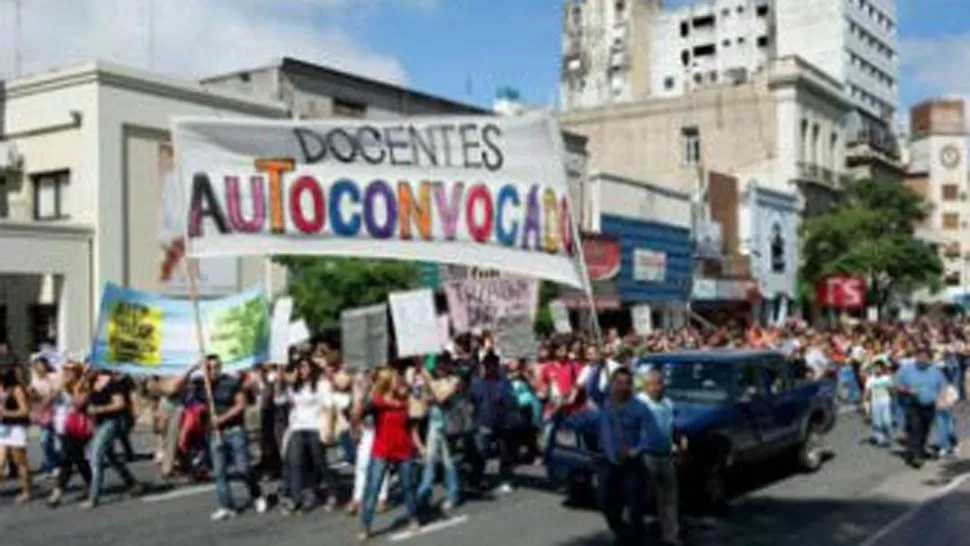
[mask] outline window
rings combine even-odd
[[[946,274],[945,279],[945,284],[950,287],[961,286],[962,284],[961,274],[957,271],[953,271]]]
[[[681,129],[681,137],[683,152],[683,165],[692,166],[700,164],[701,160],[701,144],[699,130],[695,125],[690,127],[685,127]]]
[[[942,225],[943,229],[950,230],[955,230],[959,228],[959,214],[955,212],[945,212],[942,216]]]
[[[53,220],[67,218],[64,201],[70,176],[69,170],[32,175],[34,190],[34,219],[39,220]]]
[[[675,79],[669,76],[664,79],[664,86],[665,90],[672,90],[674,87],[675,83]]]
[[[710,71],[709,74],[709,78],[710,82],[715,83],[718,81],[718,75],[716,71]]]
[[[581,22],[582,13],[580,5],[574,5],[571,11],[573,22],[578,26]]]
[[[800,139],[799,143],[800,147],[800,152],[799,157],[804,161],[808,160],[807,149],[808,151],[808,128],[809,124],[806,119],[802,119],[800,126]]]
[[[680,27],[680,33],[681,37],[687,37],[689,34],[689,26],[687,22],[688,21],[682,21]]]
[[[745,38],[743,37],[739,37],[737,38],[737,42],[739,45],[743,45],[745,42]]]
[[[693,80],[695,84],[701,84],[702,82],[702,74],[699,72],[693,74]]]
[[[333,115],[339,117],[362,118],[366,116],[366,105],[362,103],[337,98],[333,98]]]
[[[9,189],[7,186],[5,177],[0,174],[0,219],[6,219],[9,215]]]
[[[615,11],[619,14],[621,14],[625,9],[625,1],[623,0],[617,0],[615,3]]]
[[[730,9],[726,8],[723,8],[721,12],[721,16],[725,18],[729,17],[730,13]]]
[[[724,39],[722,42],[722,46],[726,48],[731,46],[731,41],[728,39]]]
[[[57,327],[58,319],[58,309],[56,305],[37,304],[29,306],[29,311],[31,322],[31,334],[32,348],[37,349],[44,344],[50,344],[56,346],[58,329]]]
[[[835,171],[840,170],[837,161],[838,154],[839,136],[837,132],[832,132],[830,136],[830,145],[829,154],[830,164],[831,170]]]
[[[714,55],[716,52],[716,44],[705,44],[707,45],[698,46],[694,48],[693,53],[695,57],[701,56],[705,56]]]
[[[820,148],[819,150],[820,138],[820,127],[818,123],[814,123],[812,128],[811,145],[811,154],[809,161],[815,164],[819,164],[819,156]]]
[[[682,64],[686,67],[690,65],[691,57],[690,52],[687,50],[683,50],[681,54]]]
[[[768,15],[769,11],[769,7],[767,4],[763,4],[756,7],[756,14],[757,16],[764,17]]]
[[[737,13],[740,14],[744,13],[744,6],[739,5],[738,7],[737,5]]]
[[[758,37],[757,42],[758,47],[767,47],[769,43],[769,39],[768,36],[762,36]]]
[[[766,378],[766,384],[772,395],[778,396],[787,392],[793,387],[793,380],[790,368],[787,361],[783,358],[778,358],[770,357],[769,361],[764,369]]]

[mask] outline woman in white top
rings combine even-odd
[[[294,370],[288,372],[286,379],[290,385],[287,391],[290,402],[289,425],[284,451],[287,468],[287,498],[280,504],[284,513],[290,513],[300,508],[307,483],[327,482],[327,495],[326,508],[331,511],[336,505],[336,479],[327,464],[326,453],[320,434],[321,415],[330,402],[330,383],[324,378],[322,370],[308,359],[302,357],[296,365]]]

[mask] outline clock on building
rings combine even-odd
[[[940,153],[940,160],[942,165],[948,169],[955,169],[959,165],[961,157],[960,150],[953,144],[943,147]]]

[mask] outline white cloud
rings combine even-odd
[[[371,7],[391,1],[427,8],[434,7],[436,0],[177,0],[22,0],[21,46],[22,72],[27,74],[97,59],[143,68],[183,77],[194,78],[257,66],[283,56],[289,56],[396,83],[406,83],[407,76],[404,68],[396,58],[370,50],[332,22],[331,17],[340,10],[359,8],[364,2]],[[16,57],[13,0],[0,0],[0,77],[13,75]],[[149,21],[154,12],[154,34]]]
[[[970,78],[967,78],[967,71],[970,66],[970,32],[965,33],[936,36],[929,38],[916,38],[903,40],[900,46],[904,73],[926,93],[928,99],[933,95],[970,94]]]

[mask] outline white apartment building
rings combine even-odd
[[[911,139],[908,145],[910,162],[907,167],[907,183],[918,192],[925,196],[932,206],[930,214],[919,230],[919,235],[927,241],[937,244],[944,267],[944,290],[934,295],[926,293],[916,294],[916,300],[923,302],[941,302],[966,305],[970,304],[970,212],[970,179],[968,175],[968,134],[966,129],[965,103],[961,100],[933,100],[913,107],[911,111]]]
[[[862,143],[888,156],[889,163],[899,157],[891,123],[898,107],[899,60],[895,0],[709,0],[665,10],[660,0],[575,0],[568,3],[564,35],[564,61],[562,85],[562,110],[634,101],[647,96],[675,97],[711,86],[739,85],[765,69],[771,59],[798,56],[840,82],[855,110],[847,118],[848,138],[842,145]],[[622,24],[615,4],[620,4],[629,16],[629,23]]]
[[[656,96],[677,96],[708,86],[743,83],[762,70],[773,56],[772,11],[771,0],[716,0],[686,5],[676,9],[665,10],[654,17],[651,26],[651,51],[655,52],[651,68],[651,86]]]
[[[651,95],[650,75],[651,21],[661,8],[662,0],[568,0],[565,2],[560,101],[562,110],[591,107],[640,99]]]
[[[0,342],[7,342],[20,356],[35,350],[42,343],[51,343],[61,350],[82,352],[90,348],[102,287],[107,282],[146,291],[184,297],[188,291],[184,271],[168,282],[161,282],[160,267],[165,255],[158,237],[162,214],[162,186],[172,167],[170,123],[173,116],[288,117],[288,110],[279,103],[206,90],[200,86],[103,63],[89,64],[0,83]],[[264,281],[268,267],[262,258],[202,260],[200,293],[205,296],[225,295]],[[284,270],[271,274],[275,286],[285,281]]]

